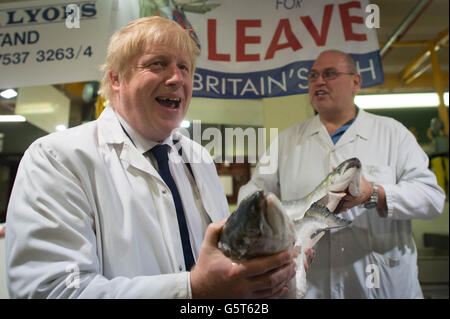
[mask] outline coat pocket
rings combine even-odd
[[[400,256],[388,256],[372,251],[368,257],[369,263],[366,267],[366,287],[369,288],[369,295],[373,298],[389,298],[400,299],[422,298],[422,294],[418,278],[417,263],[413,255],[407,254]]]
[[[381,165],[365,164],[365,162],[362,166],[362,171],[363,175],[367,180],[371,182],[382,183],[396,183],[396,176],[394,168],[390,166]]]

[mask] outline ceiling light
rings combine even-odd
[[[9,89],[5,90],[1,92],[0,91],[0,96],[4,98],[9,99],[17,96],[17,92],[13,89]]]
[[[0,115],[0,122],[25,122],[26,120],[26,118],[24,116],[20,115]]]
[[[360,95],[355,97],[355,104],[362,109],[381,109],[404,108],[420,108],[439,107],[439,99],[437,93],[402,93],[400,94],[387,94],[365,95]],[[447,107],[448,105],[448,91],[444,95],[444,102]]]
[[[189,128],[190,126],[190,122],[186,120],[183,120],[181,123],[180,127],[185,128]]]

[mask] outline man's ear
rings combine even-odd
[[[120,83],[119,76],[116,72],[110,71],[109,73],[109,77],[112,89],[115,91],[118,91],[120,87]]]
[[[360,90],[362,82],[362,78],[361,78],[360,74],[355,74],[354,78],[353,79],[354,83],[354,87],[355,91],[352,93],[355,95]]]

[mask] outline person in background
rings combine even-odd
[[[312,106],[317,113],[314,117],[291,127],[279,134],[277,147],[274,142],[267,153],[278,152],[277,170],[272,174],[261,173],[261,162],[257,167],[249,183],[239,190],[239,200],[257,189],[263,189],[274,193],[284,200],[298,199],[308,194],[340,163],[349,158],[358,157],[362,164],[362,191],[360,197],[353,197],[349,194],[343,198],[342,217],[352,221],[351,226],[327,232],[315,248],[316,256],[307,276],[310,288],[305,298],[423,298],[418,278],[417,253],[411,230],[411,219],[429,219],[439,216],[443,209],[445,198],[444,192],[437,184],[435,175],[428,169],[429,159],[411,133],[401,124],[393,119],[368,113],[354,105],[354,98],[361,86],[361,77],[357,72],[356,64],[350,56],[340,51],[329,50],[321,53],[315,61],[309,73],[309,95]]]
[[[6,238],[7,282],[11,298],[266,298],[280,297],[287,293],[287,283],[296,274],[290,251],[286,251],[240,263],[234,263],[217,248],[218,237],[229,211],[224,191],[209,153],[198,144],[176,132],[188,109],[192,93],[192,84],[198,48],[186,32],[175,22],[159,17],[146,17],[130,22],[110,38],[100,93],[111,103],[95,121],[38,139],[26,151],[20,164],[8,208]]]

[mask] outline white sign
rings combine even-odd
[[[109,35],[108,30],[111,11],[111,1],[107,0],[84,1],[78,0],[66,1],[44,0],[36,2],[13,2],[0,5],[0,88],[20,87],[97,80],[102,77],[98,67],[104,62]]]

